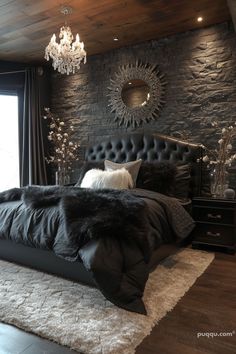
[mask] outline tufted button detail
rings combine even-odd
[[[126,147],[127,151],[128,151],[132,150],[133,146],[134,145],[130,142],[128,142]]]
[[[149,145],[149,149],[153,149],[155,146],[154,140],[153,139]]]
[[[112,151],[109,155],[109,159],[113,160],[115,157],[115,153],[113,152]]]
[[[124,161],[126,160],[126,153],[121,153],[120,156],[121,160]]]
[[[147,153],[145,152],[141,154],[141,159],[146,160],[147,160]]]
[[[158,150],[160,150],[160,151],[165,149],[166,145],[165,142],[159,142],[158,146]]]
[[[121,142],[119,142],[116,147],[118,149],[116,150],[120,150],[124,147],[123,146]]]
[[[155,152],[153,155],[153,159],[156,160],[158,160],[159,156],[158,153]]]

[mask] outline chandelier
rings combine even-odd
[[[59,35],[60,41],[59,45],[56,41],[56,36],[54,33],[49,43],[45,50],[45,58],[48,62],[51,57],[53,68],[62,74],[66,74],[69,75],[72,71],[73,75],[80,67],[80,63],[82,62],[86,63],[86,52],[84,49],[84,43],[80,41],[79,34],[76,34],[76,38],[74,42],[73,41],[74,38],[70,27],[66,24],[60,28],[60,33]],[[67,15],[72,13],[72,8],[70,7],[66,6],[61,8],[60,12]]]

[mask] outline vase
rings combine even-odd
[[[65,168],[58,167],[57,171],[55,173],[55,183],[56,185],[60,185],[62,186],[70,183],[70,177]]]
[[[222,164],[223,165],[220,164],[215,166],[214,170],[212,170],[211,175],[211,191],[212,197],[219,198],[224,198],[224,195],[225,191],[228,187],[228,173],[226,169],[226,166]]]
[[[234,190],[235,189],[227,188],[224,192],[224,197],[227,199],[231,199],[232,201],[235,197],[235,193],[236,194]]]

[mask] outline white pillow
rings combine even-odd
[[[86,172],[86,173],[81,183],[80,187],[85,188],[104,189],[102,188],[121,189],[125,189],[132,188],[133,186],[133,181],[131,176],[129,172],[124,168],[113,171],[105,171],[98,169],[92,169]]]

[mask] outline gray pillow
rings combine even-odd
[[[138,174],[142,161],[142,159],[138,159],[140,160],[137,160],[125,163],[117,163],[107,160],[104,161],[105,170],[108,171],[113,171],[118,169],[125,168],[130,174],[133,180],[134,186],[136,186],[136,182]]]

